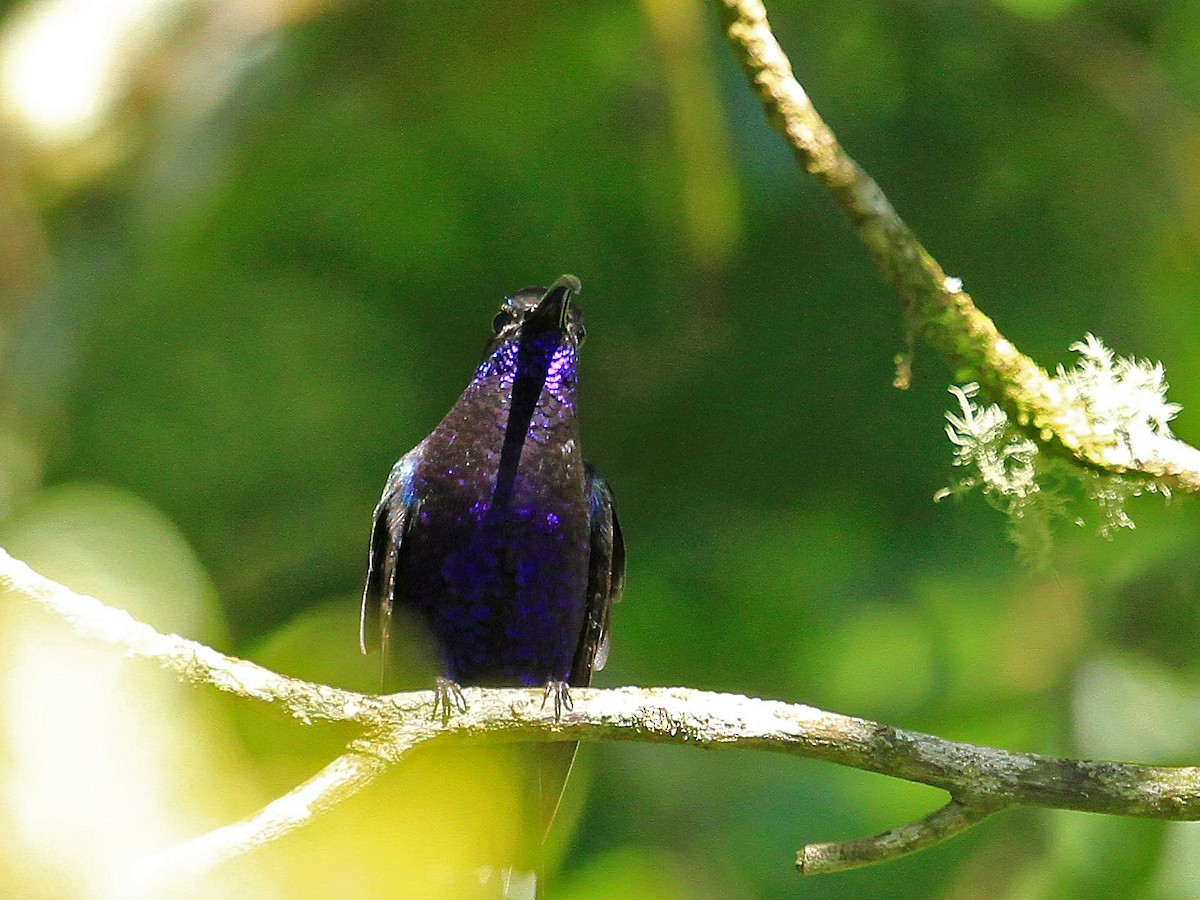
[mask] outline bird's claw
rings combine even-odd
[[[545,709],[546,704],[553,695],[553,707],[555,721],[561,720],[562,710],[573,711],[573,702],[570,695],[569,684],[564,680],[551,680],[546,683],[541,709]]]
[[[459,684],[448,677],[440,676],[436,679],[434,691],[434,701],[431,714],[436,718],[440,710],[443,724],[447,723],[453,711],[465,713],[467,709],[466,701]]]

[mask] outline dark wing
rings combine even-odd
[[[363,654],[382,648],[384,652],[384,665],[386,670],[393,610],[396,600],[396,575],[406,533],[413,519],[417,504],[414,498],[412,480],[416,457],[414,451],[401,458],[392,469],[379,502],[375,510],[369,552],[368,569],[362,604],[360,627],[360,644]]]
[[[584,626],[576,652],[568,684],[573,687],[585,687],[590,684],[592,673],[603,668],[608,654],[611,604],[620,598],[625,581],[625,548],[611,489],[595,467],[585,461],[585,492],[589,506],[590,538],[589,566]],[[548,832],[556,814],[577,747],[575,743],[561,742],[538,747],[538,781],[543,837]]]
[[[620,598],[625,582],[625,549],[611,488],[592,464],[585,462],[585,491],[589,499],[590,549],[587,600],[584,628],[573,665],[570,682],[571,686],[588,686],[592,673],[603,669],[608,655],[611,605]]]

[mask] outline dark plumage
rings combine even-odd
[[[558,704],[568,700],[567,686],[589,685],[592,672],[603,667],[607,654],[610,605],[622,590],[625,566],[624,546],[610,487],[581,455],[576,419],[577,352],[584,335],[581,312],[571,299],[581,288],[573,276],[564,276],[548,289],[524,289],[505,299],[493,322],[494,334],[470,383],[436,429],[394,465],[375,513],[360,624],[363,652],[382,648],[386,667],[393,626],[402,611],[426,628],[441,662],[440,698],[446,714],[457,685],[546,685]],[[536,747],[541,839],[552,817],[574,753],[574,744]]]

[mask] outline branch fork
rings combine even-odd
[[[1055,758],[977,746],[798,704],[683,688],[578,688],[572,692],[573,708],[557,715],[539,688],[462,688],[466,708],[448,717],[431,716],[435,693],[432,689],[376,697],[291,678],[175,635],[164,635],[125,613],[47,579],[0,549],[0,591],[69,623],[77,634],[170,670],[186,680],[277,707],[304,723],[345,722],[361,726],[361,736],[312,778],[245,819],[168,848],[147,860],[126,893],[151,897],[166,884],[197,875],[286,835],[367,787],[419,745],[453,736],[485,741],[611,740],[767,751],[820,760],[941,788],[950,794],[951,802],[920,820],[866,839],[806,845],[798,854],[797,867],[806,874],[832,872],[886,861],[945,841],[1007,806],[1034,806],[1176,820],[1200,820],[1200,767],[1170,768]]]

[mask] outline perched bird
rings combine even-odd
[[[577,354],[585,335],[581,311],[572,301],[581,283],[565,274],[549,288],[526,288],[506,297],[493,321],[493,334],[471,381],[437,428],[393,466],[375,513],[361,616],[362,651],[381,649],[386,673],[395,628],[414,623],[428,634],[440,669],[436,697],[444,716],[463,701],[458,686],[544,686],[557,711],[569,703],[569,686],[586,686],[607,659],[611,603],[622,593],[626,553],[611,489],[581,454],[576,416]],[[533,744],[520,750],[530,762],[534,840],[540,845],[552,820],[575,752],[575,744]]]

